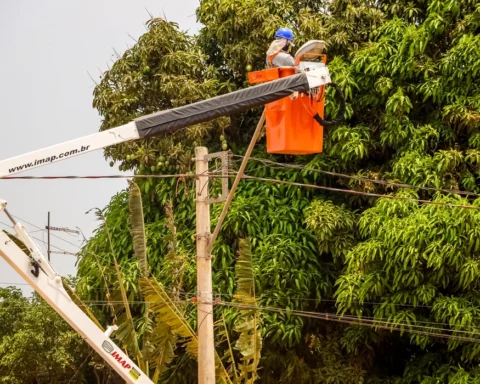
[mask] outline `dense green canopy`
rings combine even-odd
[[[433,0],[395,1],[334,0],[330,1],[202,0],[196,14],[203,26],[198,36],[187,36],[173,23],[158,19],[148,21],[148,31],[112,65],[95,88],[93,105],[103,117],[102,131],[144,114],[181,105],[248,86],[245,68],[263,69],[266,50],[278,26],[289,26],[295,31],[297,47],[311,38],[327,41],[328,64],[333,80],[340,85],[347,99],[346,123],[325,132],[325,153],[309,156],[267,156],[264,136],[256,147],[255,156],[291,166],[251,161],[246,171],[249,175],[348,190],[355,194],[253,180],[242,180],[213,252],[214,294],[227,303],[235,301],[237,255],[242,239],[250,240],[256,295],[263,340],[257,383],[480,383],[479,311],[480,243],[480,202],[475,195],[461,195],[459,191],[480,192],[480,87],[480,2],[473,0]],[[193,330],[196,326],[195,305],[187,299],[196,296],[194,186],[191,179],[136,179],[142,195],[149,272],[184,305],[186,317]],[[194,172],[193,151],[197,145],[207,146],[210,152],[220,151],[225,141],[235,156],[243,154],[261,111],[256,110],[191,127],[171,136],[117,146],[104,151],[108,161],[121,161],[121,167],[142,174],[166,174]],[[105,300],[119,285],[113,255],[119,263],[129,300],[142,299],[138,283],[141,273],[135,257],[130,229],[129,189],[114,196],[103,212],[104,222],[80,254],[78,291],[87,300]],[[158,382],[189,383],[196,378],[196,362],[183,344],[175,344]],[[235,308],[216,305],[217,351],[221,358],[230,354],[223,327],[233,344],[241,337],[238,326],[242,314]],[[339,107],[331,90],[326,93],[326,116],[335,115]],[[170,252],[183,256],[181,280],[172,270]],[[138,327],[142,327],[143,305],[131,306]],[[303,315],[291,311],[329,313],[327,320]],[[218,220],[221,204],[212,207],[212,226]],[[174,227],[164,205],[172,202]],[[373,194],[388,194],[396,199],[380,199]],[[106,305],[102,316],[113,316]],[[234,157],[234,169],[241,158]],[[436,203],[422,204],[419,199]]]

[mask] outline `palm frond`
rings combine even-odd
[[[196,334],[187,321],[181,308],[171,299],[162,286],[154,277],[150,278],[140,278],[139,285],[143,293],[145,300],[151,303],[151,311],[156,314],[156,322],[158,325],[152,332],[152,340],[161,339],[165,331],[164,325],[170,326],[170,332],[178,338],[176,341],[180,343],[185,349],[187,354],[197,359],[198,355],[198,339]],[[231,383],[229,376],[221,360],[215,350],[216,374],[219,382],[226,382]]]
[[[124,311],[117,319],[118,330],[116,331],[115,335],[136,358],[140,369],[145,370],[139,346],[137,333],[135,329],[134,322],[125,288],[124,281],[116,258],[113,254],[114,263],[118,281],[122,302],[121,306]]]
[[[171,260],[175,258],[177,251],[177,234],[173,209],[173,206],[171,200],[167,200],[165,204],[165,208],[166,218],[165,224],[169,232],[169,233],[165,238],[168,244],[168,252],[166,258]]]
[[[177,342],[177,336],[172,333],[169,325],[162,323],[155,328],[154,336],[151,341],[155,346],[155,353],[151,357],[151,366],[155,371],[152,379],[153,383],[157,383],[162,373],[166,370],[175,356],[174,350]]]
[[[255,286],[252,259],[251,247],[249,241],[245,239],[241,239],[239,242],[239,256],[237,260],[235,269],[237,284],[237,289],[235,297],[236,298],[243,303],[255,302]]]
[[[156,324],[167,324],[170,328],[171,332],[184,340],[184,344],[188,353],[196,358],[197,354],[198,344],[197,336],[188,323],[179,307],[173,302],[160,283],[154,277],[150,278],[139,278],[139,285],[144,296],[145,300],[151,303],[151,310],[156,316]],[[156,338],[158,331],[158,325],[152,333]]]
[[[129,207],[130,212],[131,230],[133,241],[133,246],[134,254],[137,260],[140,269],[141,275],[147,277],[148,275],[148,264],[146,248],[146,241],[144,221],[143,207],[141,193],[140,189],[134,182],[130,182]]]
[[[68,284],[65,280],[66,279],[62,278],[62,282],[63,286],[69,295],[72,300],[102,331],[106,331],[105,330],[95,316],[82,301],[74,291]]]
[[[240,380],[246,383],[252,383],[259,378],[257,371],[261,355],[262,342],[261,333],[261,324],[259,311],[255,309],[240,309],[234,328],[236,332],[240,333],[240,337],[235,344],[235,349],[240,351],[242,363],[237,364],[240,372]],[[249,241],[242,238],[239,242],[239,256],[236,265],[237,291],[234,297],[237,301],[243,304],[248,304],[250,308],[256,306],[255,289],[255,284],[252,260],[251,246]]]
[[[147,243],[145,229],[143,207],[143,203],[140,189],[137,184],[132,181],[129,184],[129,207],[131,231],[133,242],[133,250],[137,261],[141,276],[148,277],[149,273],[147,249],[146,244]],[[158,350],[154,344],[152,344],[150,339],[153,329],[153,323],[151,317],[151,312],[149,304],[145,302],[143,315],[140,321],[142,328],[142,355],[144,362],[147,368],[152,358],[151,355],[156,353]]]
[[[233,380],[234,384],[238,383],[238,376],[235,358],[231,341],[229,335],[229,333],[225,318],[225,315],[222,311],[222,320],[221,325],[222,323],[223,330],[218,332],[217,335],[221,337],[225,336],[226,341],[228,346],[228,350],[226,350],[223,357],[230,366],[226,368],[230,375],[233,376]]]
[[[171,276],[171,281],[170,285],[172,293],[171,296],[178,300],[182,289],[184,272],[186,267],[186,257],[184,253],[179,252],[177,234],[172,202],[168,199],[165,205],[166,218],[165,223],[169,233],[165,238],[168,248],[168,252],[165,257],[167,271]]]
[[[144,370],[145,368],[139,346],[137,333],[135,329],[134,322],[125,288],[124,280],[116,257],[110,232],[105,218],[100,210],[96,211],[98,217],[103,221],[105,231],[107,235],[109,245],[112,258],[114,262],[114,266],[118,283],[118,287],[121,299],[121,304],[116,306],[118,308],[117,313],[122,313],[117,319],[116,325],[120,328],[115,332],[115,336],[123,343],[125,349],[129,350],[137,360],[138,365],[140,369]],[[114,296],[117,294],[115,291]]]

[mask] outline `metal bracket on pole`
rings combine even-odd
[[[74,233],[78,235],[80,235],[80,231],[76,230],[74,230],[67,228],[63,228],[50,226],[46,226],[45,229],[49,229],[53,231],[60,231],[70,233]]]
[[[207,233],[200,233],[194,234],[194,235],[196,239],[205,238],[209,239],[211,237],[211,233],[209,232],[205,232]],[[204,202],[203,200],[202,202]]]
[[[218,152],[205,155],[203,158],[208,161],[212,159],[220,158],[222,163],[221,167],[222,171],[221,173],[222,189],[222,193],[219,197],[215,198],[209,198],[203,201],[206,203],[211,204],[222,202],[226,200],[229,193],[228,182],[229,160],[230,156],[228,151],[221,151],[223,152]]]
[[[7,203],[5,200],[0,200],[0,213],[4,210],[6,209]]]

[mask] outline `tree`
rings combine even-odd
[[[95,86],[93,106],[104,118],[101,127],[101,131],[129,122],[135,117],[209,98],[223,89],[229,89],[228,83],[220,83],[217,79],[217,70],[211,65],[207,65],[205,55],[196,44],[192,37],[178,30],[178,25],[159,19],[151,19],[147,24],[148,32],[139,38],[138,42],[121,56],[117,54],[117,60],[108,71],[104,73],[99,84]],[[115,161],[121,161],[121,169],[136,169],[142,172],[172,172],[176,170],[184,170],[192,165],[193,147],[209,139],[209,128],[221,129],[229,119],[221,119],[213,123],[201,124],[191,127],[169,138],[148,140],[147,142],[131,142],[105,149],[105,155]]]
[[[78,383],[90,382],[100,384],[111,384],[120,383],[115,375],[88,346],[76,332],[37,295],[33,294],[30,300],[23,296],[21,291],[16,288],[0,288],[0,382],[12,384],[43,383],[61,383],[65,382]]]
[[[476,211],[442,206],[422,206],[408,199],[434,199],[439,203],[476,204],[471,198],[460,199],[455,189],[478,192],[478,130],[480,122],[480,96],[477,84],[480,65],[479,53],[480,7],[475,0],[373,2],[361,0],[323,2],[203,0],[196,14],[204,26],[197,38],[190,38],[162,19],[151,19],[147,33],[112,66],[95,89],[94,105],[105,118],[102,129],[120,125],[142,114],[179,105],[247,86],[245,65],[260,69],[264,67],[264,52],[278,25],[294,27],[298,45],[313,37],[327,40],[328,64],[334,81],[341,86],[347,100],[347,123],[326,131],[324,153],[312,157],[266,156],[263,140],[254,156],[296,165],[303,169],[251,165],[246,170],[251,175],[343,188],[365,193],[389,194],[405,201],[376,200],[369,196],[342,194],[248,180],[241,183],[214,250],[214,288],[226,302],[234,301],[236,252],[243,237],[250,240],[259,307],[271,306],[287,309],[281,313],[262,311],[262,355],[258,382],[326,382],[330,383],[375,382],[389,383],[474,382],[477,377],[475,344],[436,337],[431,322],[456,336],[466,327],[469,337],[477,332],[475,303],[477,288]],[[259,111],[252,111],[190,128],[172,136],[118,146],[104,153],[139,173],[170,173],[174,162],[180,172],[192,172],[192,156],[195,145],[207,145],[211,152],[220,150],[222,134],[235,154],[242,154]],[[195,295],[193,194],[188,180],[137,180],[144,199],[145,228],[151,273],[167,288],[174,278],[163,269],[168,243],[167,217],[162,213],[165,202],[171,200],[176,213],[177,249],[186,255],[183,295]],[[105,280],[100,272],[108,270],[109,259],[104,225],[100,227],[83,252],[79,268],[80,288],[84,297],[103,300],[115,283],[113,274]],[[139,298],[134,254],[128,227],[128,194],[123,192],[114,197],[104,212],[122,269],[132,273],[125,278],[128,297]],[[291,315],[290,310],[324,312],[360,316],[359,323],[343,325]],[[194,368],[184,354],[172,360],[173,367],[183,366],[184,378],[177,368],[175,381],[185,380]],[[229,337],[233,337],[234,312],[216,307],[216,319],[224,318]],[[326,97],[326,115],[335,115],[339,108],[329,88]],[[388,320],[386,331],[364,327],[372,316],[377,326]],[[229,351],[229,341],[219,335],[217,351]],[[398,190],[392,183],[411,183],[415,188]],[[214,206],[212,224],[218,220],[220,206]],[[404,332],[389,332],[394,320]],[[196,328],[194,311],[187,320]],[[440,193],[437,188],[452,189],[451,194]],[[331,172],[346,174],[349,178],[334,176]]]

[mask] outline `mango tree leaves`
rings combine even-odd
[[[242,181],[213,251],[214,289],[225,300],[232,300],[235,283],[235,256],[239,238],[248,238],[252,245],[252,259],[259,305],[284,307],[284,313],[263,312],[263,344],[260,379],[264,383],[301,381],[341,383],[360,382],[430,383],[439,380],[474,382],[479,349],[476,345],[432,336],[448,330],[453,337],[476,332],[479,249],[478,211],[434,205],[419,205],[414,199],[432,199],[441,203],[478,205],[476,201],[424,190],[394,188],[382,182],[392,181],[422,187],[457,189],[479,192],[480,161],[479,114],[479,50],[480,7],[475,0],[412,2],[322,1],[202,0],[196,14],[203,26],[198,37],[189,37],[172,24],[159,19],[150,20],[147,33],[108,70],[94,92],[95,106],[104,118],[102,129],[113,127],[139,115],[184,104],[246,86],[247,64],[258,70],[265,67],[265,52],[278,26],[290,26],[295,30],[297,46],[309,39],[325,39],[332,78],[342,89],[348,102],[345,124],[325,131],[325,152],[316,156],[267,156],[272,160],[310,167],[303,170],[280,168],[259,163],[250,163],[245,173],[256,176],[376,193],[392,193],[404,200],[376,199],[248,180]],[[221,134],[236,154],[243,154],[258,111],[251,111],[187,129],[177,135],[137,143],[123,144],[106,151],[106,156],[122,162],[122,167],[142,174],[193,172],[193,147],[206,144],[211,152],[221,149]],[[189,180],[137,180],[143,199],[150,272],[167,286],[174,283],[164,263],[170,248],[163,205],[171,199],[175,211],[176,245],[185,258],[181,288],[187,296],[195,293],[194,243],[194,188]],[[105,281],[101,272],[112,267],[103,228],[99,228],[82,255],[79,286],[90,297],[104,300],[107,287],[116,285],[112,279]],[[132,241],[128,233],[128,206],[125,193],[114,197],[105,212],[121,265],[128,272],[124,280],[131,298],[138,298]],[[401,327],[401,334],[342,325],[326,327],[325,322],[291,315],[292,309],[354,315]],[[335,115],[340,105],[329,88],[325,105],[327,117]],[[179,371],[193,369],[181,355],[171,362]],[[344,173],[373,180],[347,179],[321,171]],[[255,157],[266,157],[264,139],[260,140]],[[222,205],[212,206],[212,225],[217,221]],[[195,328],[195,310],[187,314],[190,325]],[[406,334],[415,328],[425,333]]]

